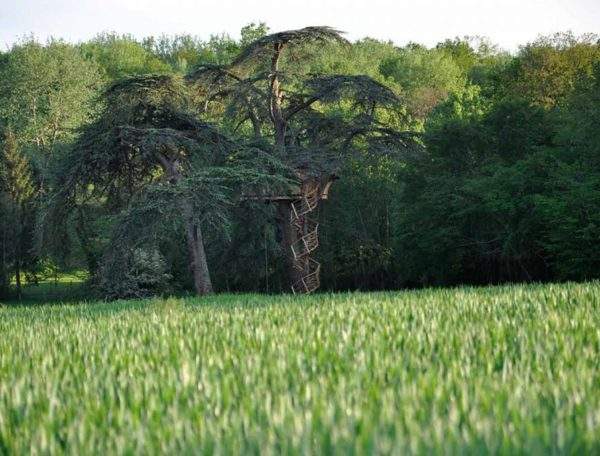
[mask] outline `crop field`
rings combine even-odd
[[[600,282],[579,284],[508,286],[372,293],[320,294],[308,297],[244,295],[222,295],[201,299],[169,299],[46,305],[0,305],[0,454],[215,453],[219,454],[372,453],[526,453],[531,454],[600,453]]]

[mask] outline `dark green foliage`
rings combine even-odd
[[[269,195],[287,196],[297,194],[316,182],[323,188],[328,188],[346,164],[358,157],[363,158],[376,155],[398,155],[419,148],[414,132],[398,131],[397,126],[403,123],[403,102],[390,87],[365,74],[317,74],[310,72],[310,62],[320,57],[316,44],[330,48],[334,52],[348,44],[337,31],[327,27],[309,27],[301,29],[267,35],[250,44],[227,66],[202,65],[187,77],[197,87],[198,93],[205,97],[205,110],[225,125],[233,118],[232,131],[239,135],[250,136],[267,144],[274,155],[284,161],[293,171],[299,183],[280,194],[269,188]],[[280,251],[285,259],[288,287],[300,283],[296,254],[289,253],[297,232],[291,224],[292,212],[291,199],[278,197],[276,225],[280,238]]]
[[[348,43],[339,32],[326,26],[270,34],[260,22],[243,28],[240,41],[223,34],[204,41],[192,35],[151,37],[141,40],[107,33],[76,47],[57,40],[44,45],[26,40],[0,55],[0,128],[2,153],[0,175],[0,294],[14,288],[17,263],[22,280],[37,281],[45,272],[76,268],[88,271],[109,297],[189,290],[192,286],[181,201],[186,201],[203,232],[216,289],[277,291],[283,287],[281,252],[273,207],[242,196],[287,192],[293,170],[305,176],[339,176],[320,212],[322,279],[326,288],[386,288],[427,284],[480,283],[522,280],[588,279],[598,277],[600,236],[600,49],[596,35],[576,37],[568,33],[539,38],[511,56],[480,37],[454,38],[429,49],[414,43],[401,47],[371,39]],[[275,48],[281,50],[275,72],[271,66]],[[281,113],[273,112],[273,94],[278,94]],[[164,161],[178,164],[170,178]],[[281,89],[273,92],[274,75]]]
[[[36,255],[33,251],[33,234],[35,218],[36,195],[38,188],[34,179],[29,161],[20,148],[14,135],[11,130],[7,130],[1,143],[0,156],[0,214],[2,215],[0,223],[0,296],[7,296],[9,289],[9,277],[15,276],[17,292],[20,298],[23,276],[24,272],[32,271],[37,261]]]
[[[553,265],[560,277],[574,279],[598,277],[600,268],[598,260],[600,256],[600,205],[600,138],[598,126],[600,121],[600,62],[596,62],[591,75],[581,80],[561,119],[564,123],[559,135],[559,157],[554,157],[552,171],[548,180],[546,190],[537,196],[537,203],[545,224],[544,235],[542,242],[550,257]]]
[[[321,57],[316,48],[310,47],[316,43],[334,52],[347,48],[348,43],[337,30],[326,27],[307,27],[302,29],[277,33],[265,36],[248,45],[230,65],[201,65],[188,76],[207,99],[207,112],[212,102],[222,99],[226,104],[224,110],[212,111],[223,123],[235,122],[234,132],[246,133],[270,143],[292,169],[301,170],[301,174],[319,176],[336,173],[350,157],[365,150],[365,143],[371,143],[370,152],[394,153],[415,146],[414,135],[392,128],[403,121],[403,100],[388,86],[365,74],[316,74],[310,71],[310,64],[318,62]],[[297,59],[294,53],[299,50],[303,58]],[[244,131],[239,128],[245,123],[249,127]]]
[[[63,154],[74,137],[75,131],[82,123],[88,121],[95,109],[93,100],[102,83],[97,66],[83,57],[75,46],[55,40],[43,46],[30,39],[16,44],[0,61],[0,145],[4,154],[0,162],[0,174],[4,175],[4,187],[1,197],[3,201],[0,238],[3,248],[1,282],[6,283],[6,272],[9,268],[17,289],[23,276],[31,281],[37,281],[42,265],[53,263],[47,256],[48,252],[41,252],[40,245],[44,243],[43,236],[37,235],[47,229],[35,221],[41,219],[40,209],[51,188],[52,176],[57,160]],[[62,249],[68,250],[68,246],[63,244]]]
[[[498,102],[483,115],[454,117],[431,125],[424,139],[431,159],[415,163],[407,169],[406,188],[402,197],[407,210],[399,249],[410,252],[410,260],[404,269],[408,282],[441,283],[470,281],[483,282],[510,280],[546,280],[550,278],[598,278],[597,262],[599,233],[597,227],[599,166],[594,154],[586,155],[585,150],[596,148],[592,130],[587,128],[580,109],[589,110],[596,96],[593,82],[583,83],[587,101],[581,104],[581,95],[576,95],[571,104],[577,108],[564,111],[562,116],[519,99]],[[584,126],[583,131],[573,127],[575,121]],[[436,262],[429,261],[430,256],[436,258]]]
[[[286,182],[283,168],[257,146],[236,143],[218,131],[216,127],[198,120],[187,85],[181,77],[169,75],[145,75],[125,78],[110,85],[103,95],[105,107],[98,119],[87,126],[64,161],[61,183],[48,213],[48,220],[56,220],[91,204],[100,204],[106,213],[98,213],[99,218],[110,214],[111,233],[99,259],[96,281],[103,295],[110,298],[138,296],[159,290],[166,282],[167,273],[160,269],[154,279],[149,278],[147,268],[136,269],[137,260],[145,262],[159,258],[153,252],[179,234],[211,230],[227,238],[228,224],[228,211],[242,190],[257,192],[267,182],[275,186]],[[148,255],[140,253],[143,246],[149,246]],[[201,237],[198,233],[198,248],[203,250]],[[118,273],[131,270],[128,274]]]

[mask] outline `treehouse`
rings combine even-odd
[[[330,189],[333,182],[337,178],[333,173],[324,178],[310,177],[304,173],[296,172],[301,180],[300,184],[290,189],[290,193],[285,195],[252,195],[244,199],[262,200],[266,203],[279,203],[283,217],[287,217],[285,225],[290,228],[283,233],[286,241],[286,248],[290,249],[287,255],[295,272],[291,287],[293,294],[311,293],[320,287],[320,263],[312,257],[313,252],[319,247],[318,229],[319,225],[315,213],[321,200],[328,199]]]

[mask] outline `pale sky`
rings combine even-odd
[[[518,45],[534,40],[538,35],[570,30],[578,34],[588,32],[600,33],[600,0],[346,0],[153,0],[0,0],[0,48],[5,49],[17,39],[31,33],[42,42],[52,35],[74,42],[87,39],[103,31],[130,33],[139,38],[149,35],[188,33],[204,38],[224,32],[238,38],[240,28],[250,22],[265,21],[273,32],[311,25],[327,25],[346,31],[349,39],[354,40],[368,36],[393,41],[399,45],[412,41],[431,46],[444,39],[467,35],[484,35],[505,49],[515,51]]]

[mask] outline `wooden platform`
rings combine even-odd
[[[320,190],[319,200],[327,200],[328,198],[329,191],[334,180],[338,180],[338,176],[330,176],[325,182],[324,184],[317,181],[312,181],[311,185],[307,189],[303,182],[301,188],[305,191],[288,195],[276,195],[260,194],[262,195],[251,194],[242,196],[242,200],[261,200],[267,202],[294,202],[306,197],[307,191],[314,191],[315,185],[322,190]]]
[[[299,194],[297,195],[289,195],[285,196],[273,195],[243,195],[242,198],[244,200],[259,200],[267,202],[288,202],[295,201],[303,197]]]

